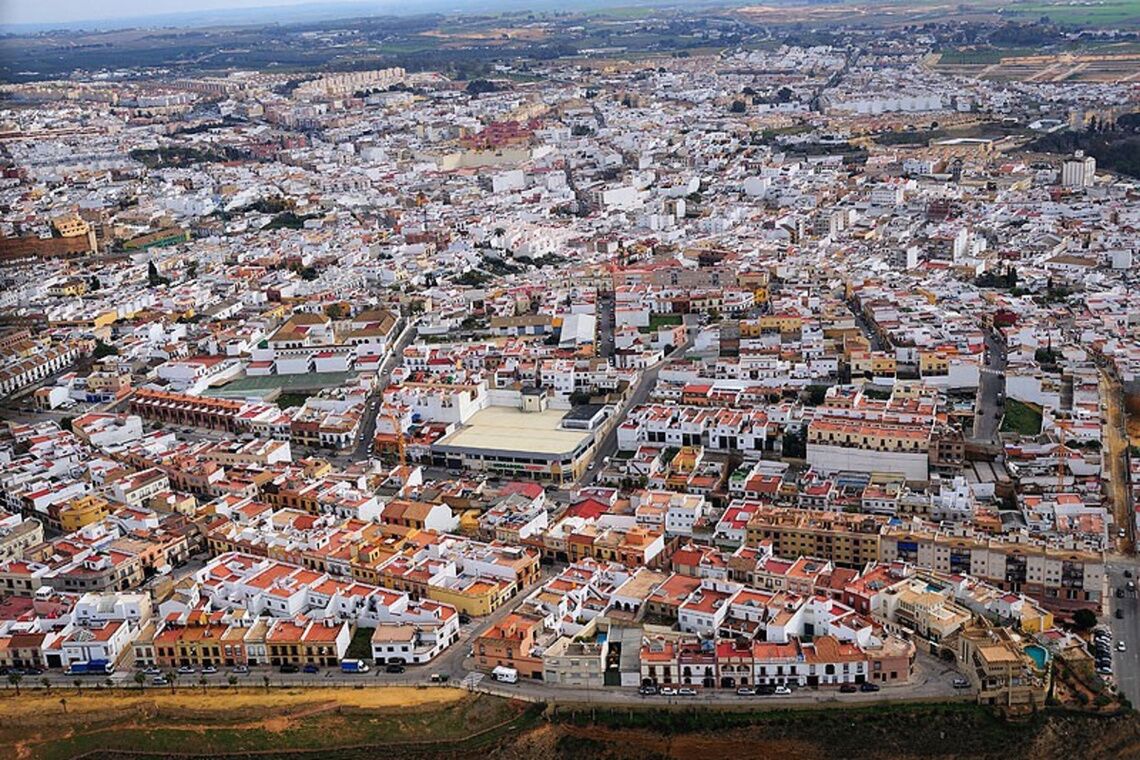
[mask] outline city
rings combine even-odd
[[[0,44],[0,653],[5,706],[29,721],[0,730],[0,744],[20,757],[219,756],[253,751],[369,753],[392,741],[413,756],[681,757],[698,750],[762,755],[799,740],[807,757],[998,756],[1140,757],[1140,596],[1137,592],[1140,462],[1140,6],[1129,0],[1084,4],[855,5],[544,7],[397,15],[304,4],[273,20],[255,4],[130,22],[43,17],[21,0]],[[915,744],[864,746],[867,727],[894,715]],[[724,744],[660,746],[645,731]]]

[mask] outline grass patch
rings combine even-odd
[[[651,314],[649,321],[649,330],[656,330],[665,327],[681,325],[683,322],[683,315],[679,314]]]
[[[1027,436],[1036,436],[1041,432],[1042,418],[1041,410],[1034,406],[1012,399],[1007,399],[1005,409],[1000,428],[1000,432],[1011,433],[1016,433]]]
[[[158,757],[174,753],[195,753],[207,758],[254,750],[327,752],[338,747],[371,747],[374,751],[391,744],[440,743],[440,751],[466,745],[475,733],[518,730],[531,711],[519,703],[484,695],[470,695],[455,689],[382,687],[365,689],[265,690],[256,687],[237,691],[212,691],[205,695],[196,689],[179,688],[176,694],[154,691],[77,696],[69,689],[67,714],[58,702],[64,690],[54,691],[50,695],[26,693],[22,697],[39,704],[40,712],[0,730],[0,745],[6,757],[28,757],[34,760],[61,760],[88,753],[101,758],[119,752],[135,752]],[[14,699],[3,699],[0,709],[14,707]]]

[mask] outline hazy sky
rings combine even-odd
[[[271,6],[315,4],[322,0],[93,0],[0,0],[0,25],[25,24],[45,24],[92,20],[119,19],[129,17],[200,11],[225,10]]]

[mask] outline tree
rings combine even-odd
[[[136,671],[134,674],[133,679],[140,689],[142,689],[144,685],[146,678],[146,674],[141,671]]]
[[[324,312],[331,320],[340,320],[347,316],[347,309],[343,303],[335,302],[325,307]]]
[[[268,694],[269,691],[270,679],[268,675],[263,675],[263,682],[265,689]]]
[[[1079,609],[1073,615],[1073,623],[1078,629],[1087,630],[1095,626],[1097,622],[1096,614],[1090,610],[1086,609]]]
[[[175,671],[170,671],[166,677],[169,683],[171,690],[171,694],[175,693],[175,688],[178,677],[178,673]]]
[[[20,694],[20,683],[22,680],[23,676],[15,673],[10,673],[8,676],[8,680],[11,685],[15,687],[16,695],[19,696]]]
[[[199,676],[199,684],[202,688],[204,695],[206,692],[206,688],[208,683],[208,679],[205,675]]]
[[[746,107],[745,103],[741,100],[735,100],[730,107],[730,111],[733,113],[746,113]]]
[[[61,697],[59,701],[65,715],[67,712],[67,701],[66,697]]]
[[[118,355],[119,351],[114,345],[108,344],[97,338],[95,347],[92,354],[94,360],[98,360],[107,357],[107,356]]]
[[[45,676],[41,679],[41,683],[43,687],[46,691],[50,693],[51,683],[50,679]]]
[[[236,686],[238,683],[238,678],[234,675],[230,674],[227,679],[227,683],[232,687]]]
[[[78,678],[73,680],[73,685],[75,686],[77,694],[79,694],[81,690],[82,686],[82,680]]]
[[[148,283],[151,288],[161,285],[169,284],[169,280],[161,276],[153,260],[148,263]]]

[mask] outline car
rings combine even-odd
[[[313,674],[317,673],[321,670],[317,665],[313,664],[307,664],[302,668],[302,672],[309,674]]]
[[[658,694],[658,690],[656,686],[652,685],[646,685],[639,687],[638,691],[640,695],[647,696],[654,695]]]
[[[1119,538],[1126,538],[1127,534],[1126,530],[1123,528],[1119,528],[1118,530],[1118,534],[1117,534]],[[1126,577],[1128,577],[1128,571],[1126,571]]]
[[[466,613],[460,613],[458,616],[458,620],[461,625],[471,623],[471,617]]]
[[[1123,573],[1124,577],[1127,578],[1132,578],[1133,574],[1131,570],[1126,569]]]
[[[968,680],[962,677],[958,677],[953,680],[953,687],[956,689],[962,689],[969,688],[970,684]]]
[[[286,674],[291,674],[298,673],[300,670],[299,666],[292,664],[286,664],[280,665],[279,672]]]
[[[1123,598],[1124,596],[1124,590],[1121,588],[1117,588],[1115,592],[1116,597],[1119,598]]]
[[[192,674],[196,672],[196,668],[192,666],[183,665],[185,666],[181,666],[177,669],[177,673],[183,675]]]
[[[839,692],[844,693],[854,693],[858,692],[858,688],[855,684],[851,683],[845,683],[840,686]]]
[[[397,664],[390,664],[385,667],[385,673],[396,674],[400,674],[405,673],[406,669],[403,665]]]
[[[1125,652],[1127,648],[1126,644],[1123,640],[1119,640],[1116,645],[1116,650],[1119,652]]]
[[[151,681],[152,685],[157,686],[165,686],[169,684],[169,680],[164,676],[155,676]]]
[[[158,668],[154,666],[148,666],[141,671],[145,675],[152,676],[161,675],[162,671]]]
[[[210,675],[215,674],[219,671],[214,665],[208,665],[203,667],[201,671],[203,675]]]
[[[1136,585],[1134,581],[1133,580],[1129,580],[1126,585],[1128,591],[1135,591],[1136,587]]]
[[[672,687],[664,686],[659,689],[659,694],[663,696],[674,696],[677,694],[677,690]]]
[[[689,687],[681,687],[676,693],[680,696],[697,696],[698,692],[694,689]]]
[[[32,666],[25,669],[25,675],[30,676],[38,676],[43,675],[44,671],[42,668]]]
[[[755,689],[748,687],[740,687],[736,689],[736,694],[739,696],[754,696],[756,693]]]
[[[872,682],[863,682],[859,688],[861,692],[876,692],[880,691],[880,686]]]
[[[249,670],[248,666],[243,665],[239,665],[231,668],[231,673],[235,675],[244,675],[249,674],[250,670]]]
[[[792,694],[792,690],[786,686],[778,685],[775,689],[773,693],[778,696],[784,696]]]
[[[775,693],[775,686],[768,684],[763,684],[755,687],[756,694],[759,696],[767,696],[771,695]]]
[[[1123,609],[1119,608],[1117,608],[1114,613],[1114,617],[1117,619],[1123,619],[1124,615],[1123,613]]]

